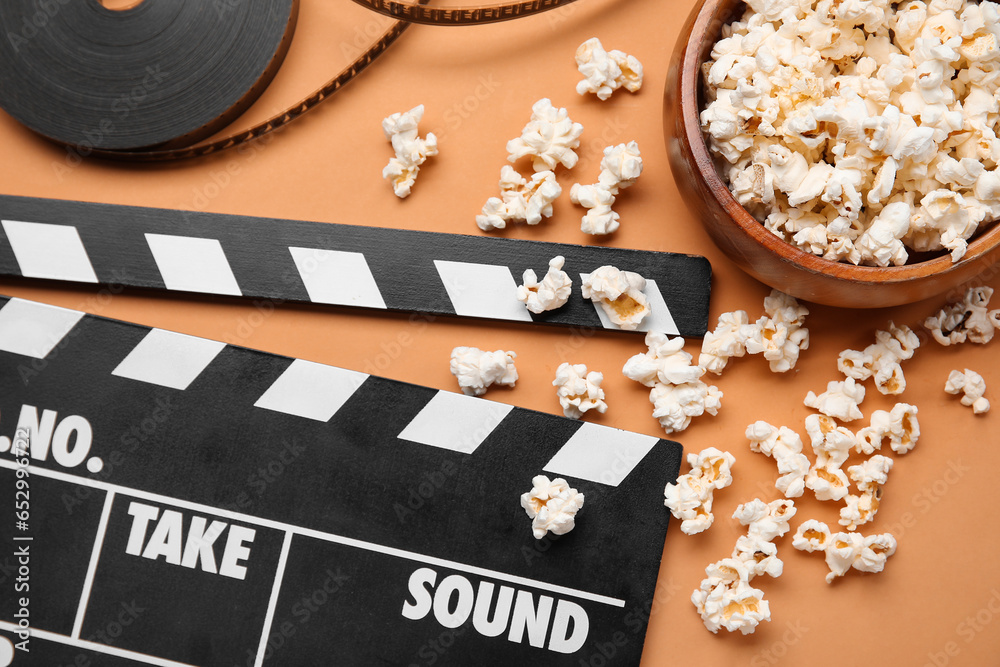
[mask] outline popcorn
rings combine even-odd
[[[578,493],[576,489],[570,488],[565,479],[557,478],[550,481],[546,475],[537,475],[532,480],[532,490],[521,495],[520,502],[526,513],[532,520],[533,535],[537,539],[541,539],[550,531],[556,535],[566,534],[575,527],[575,516],[584,504],[584,494]]]
[[[732,516],[742,524],[740,525],[748,526],[748,536],[752,538],[770,542],[789,531],[789,521],[797,511],[792,500],[776,500],[769,503],[765,503],[757,498],[747,503],[739,505]]]
[[[924,325],[938,343],[945,346],[968,341],[975,343],[986,344],[992,340],[996,329],[1000,329],[1000,309],[989,311],[987,307],[993,294],[993,288],[986,286],[968,288],[961,302],[950,304],[933,316],[926,319]]]
[[[648,352],[635,355],[625,362],[622,372],[625,376],[646,386],[652,387],[659,383],[678,385],[698,380],[705,372],[701,367],[691,364],[692,356],[683,350],[684,339],[679,336],[672,339],[665,334],[654,332],[648,332],[645,337],[645,343],[648,347]]]
[[[714,491],[729,486],[732,482],[731,469],[735,462],[735,457],[731,454],[710,446],[697,454],[687,454],[687,460],[692,469],[689,473],[679,476],[676,482],[667,484],[664,491],[665,506],[669,508],[673,516],[682,521],[680,528],[685,534],[697,534],[707,529],[714,522],[714,516],[711,511]]]
[[[738,539],[731,558],[723,559],[706,567],[706,577],[692,594],[691,599],[707,628],[714,633],[723,627],[731,632],[738,630],[745,634],[753,633],[761,621],[770,620],[768,603],[763,600],[763,592],[750,586],[749,582],[755,577],[766,574],[773,577],[781,576],[784,564],[777,556],[777,549],[772,540],[789,530],[788,520],[796,513],[793,501],[779,500],[768,503],[755,499],[738,507],[732,516],[748,528],[748,533]]]
[[[658,419],[667,434],[682,431],[689,426],[692,418],[707,413],[714,416],[721,407],[722,392],[716,387],[699,381],[675,385],[658,383],[650,390],[650,401],[654,406],[653,417]]]
[[[576,89],[579,94],[594,93],[601,100],[607,100],[616,89],[623,87],[630,92],[637,92],[642,85],[643,67],[637,59],[618,50],[606,51],[598,38],[592,38],[587,40],[578,47],[575,58],[579,71],[585,78],[577,84]]]
[[[793,548],[806,551],[824,551],[826,558],[826,562],[831,571],[826,577],[827,583],[831,583],[838,577],[844,576],[852,567],[858,571],[874,573],[881,572],[888,557],[894,554],[897,546],[895,538],[889,533],[867,536],[854,532],[839,532],[832,535],[826,524],[812,519],[801,524],[793,539]]]
[[[631,186],[642,172],[642,160],[636,142],[632,141],[628,144],[605,147],[598,182],[592,185],[575,184],[571,187],[570,196],[572,202],[583,206],[589,210],[582,220],[581,228],[583,232],[595,235],[604,235],[612,233],[619,228],[619,215],[611,209],[620,190]]]
[[[990,408],[990,402],[984,396],[986,388],[985,380],[980,374],[969,369],[965,369],[964,373],[956,370],[951,371],[945,385],[945,391],[950,394],[956,395],[960,392],[964,393],[961,400],[962,405],[972,407],[974,414],[982,414],[988,412]]]
[[[387,139],[391,142],[395,155],[383,170],[383,178],[389,180],[397,197],[404,198],[409,195],[420,168],[427,158],[438,154],[437,139],[433,133],[428,133],[425,139],[419,139],[417,127],[424,113],[424,106],[421,104],[406,112],[394,113],[382,121],[382,128]]]
[[[502,168],[499,184],[501,191],[501,197],[491,197],[483,207],[481,215],[476,216],[476,224],[482,230],[504,229],[508,222],[524,221],[529,225],[538,225],[544,217],[551,217],[553,210],[552,204],[558,198],[562,191],[552,171],[537,171],[529,180],[524,178],[508,164]]]
[[[882,485],[886,483],[888,471],[892,468],[893,462],[890,458],[880,455],[875,455],[860,465],[848,467],[848,472],[862,494],[858,495],[851,494],[846,497],[846,507],[841,509],[839,523],[849,530],[856,530],[857,526],[872,521],[878,511],[882,493]]]
[[[818,410],[824,414],[842,421],[853,421],[862,417],[859,405],[864,399],[865,393],[864,386],[855,382],[851,376],[842,381],[832,381],[828,382],[826,391],[817,396],[814,392],[809,391],[804,401],[804,405]]]
[[[794,368],[801,350],[807,349],[809,344],[809,330],[802,326],[809,311],[792,297],[777,290],[773,290],[764,302],[765,314],[752,325],[741,327],[740,334],[744,339],[745,351],[750,354],[761,354],[769,361],[771,372],[786,372]]]
[[[551,383],[557,388],[557,395],[565,416],[574,419],[580,419],[584,413],[593,409],[602,414],[606,412],[608,406],[604,401],[605,394],[600,385],[604,379],[602,373],[595,371],[588,372],[586,365],[582,364],[573,365],[564,362],[557,368],[555,380]]]
[[[882,445],[887,441],[892,450],[898,454],[904,454],[913,449],[920,435],[920,430],[917,415],[918,410],[915,406],[904,403],[897,403],[890,412],[882,410],[875,410],[872,414],[870,420],[870,426],[862,428],[857,432],[856,443],[856,449],[859,453],[870,454],[881,449]]]
[[[751,451],[763,453],[775,459],[780,475],[774,486],[788,498],[801,497],[805,487],[805,480],[810,468],[810,462],[802,452],[802,441],[798,434],[784,426],[779,428],[763,421],[757,421],[746,428],[746,436],[750,442]]]
[[[947,251],[956,263],[964,256],[969,240],[985,222],[1000,215],[1000,153],[998,100],[1000,51],[994,5],[953,1],[945,8],[921,2],[889,3],[879,0],[853,0],[807,4],[778,0],[746,0],[746,13],[725,28],[703,69],[708,101],[699,118],[710,150],[725,161],[720,171],[737,200],[772,233],[803,250],[834,261],[885,267],[906,264],[911,251]]]
[[[537,314],[562,307],[568,301],[572,287],[572,282],[568,274],[562,271],[565,261],[564,256],[557,256],[549,261],[549,269],[540,283],[533,269],[527,269],[523,275],[523,285],[519,286],[516,293],[517,299],[523,303],[530,312]]]
[[[748,327],[749,322],[747,313],[741,310],[721,314],[715,329],[705,334],[698,363],[706,371],[719,375],[726,366],[731,358],[744,356],[746,349],[746,339],[750,331]]]
[[[495,384],[513,387],[518,377],[514,362],[516,356],[515,352],[499,350],[487,352],[474,347],[455,347],[451,354],[450,369],[452,374],[456,376],[460,387],[467,396],[482,396],[489,387]]]
[[[584,298],[590,299],[599,304],[612,322],[624,330],[635,330],[650,311],[649,303],[643,291],[646,285],[645,279],[637,273],[622,271],[612,266],[605,265],[598,268],[582,281],[582,294]]]
[[[847,349],[841,353],[838,359],[838,368],[845,376],[862,381],[874,376],[876,388],[884,395],[899,395],[905,390],[906,383],[901,366],[901,361],[911,359],[920,342],[916,334],[907,326],[898,327],[890,320],[889,331],[876,331],[876,343],[870,345],[862,352]]]
[[[805,419],[805,427],[817,459],[807,474],[804,486],[814,491],[818,500],[839,500],[848,494],[849,487],[848,478],[841,468],[849,456],[851,449],[857,447],[856,435],[844,427],[838,427],[833,419],[825,415],[811,414]]]
[[[551,171],[560,163],[568,169],[574,168],[578,158],[574,150],[579,147],[579,138],[583,130],[582,124],[572,122],[565,108],[554,108],[549,98],[542,98],[533,105],[531,119],[522,130],[521,137],[510,140],[507,144],[508,161],[515,162],[526,155],[531,157],[534,170],[538,172]]]

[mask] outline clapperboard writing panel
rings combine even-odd
[[[682,447],[673,442],[301,360],[296,360],[5,296],[0,304],[0,487],[13,499],[18,432],[29,437],[31,517],[24,531],[2,526],[8,555],[30,536],[30,656],[14,665],[456,665],[577,665],[601,654],[601,664],[638,665],[669,516],[662,503],[662,487],[678,475]],[[518,498],[540,473],[564,477],[587,497],[574,532],[535,541]],[[0,638],[15,641],[20,603],[6,591],[0,598]],[[16,568],[4,560],[0,585],[9,590]],[[630,638],[624,645],[611,641],[617,632]]]
[[[618,329],[594,303],[581,297],[580,277],[608,264],[644,275],[652,311],[638,330],[703,337],[708,323],[711,268],[705,257],[681,254],[332,224],[0,195],[0,275],[110,284],[179,291],[517,321]],[[538,315],[530,313],[514,296],[525,269],[532,268],[541,279],[555,255],[563,255],[575,289],[564,307]]]

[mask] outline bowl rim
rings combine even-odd
[[[757,244],[787,263],[794,264],[810,273],[853,282],[877,285],[908,282],[932,276],[940,278],[978,262],[983,262],[982,271],[998,261],[990,256],[1000,245],[1000,221],[994,220],[988,228],[970,241],[963,258],[953,263],[949,254],[900,266],[866,266],[829,260],[800,249],[769,231],[737,201],[717,170],[700,124],[701,109],[699,102],[702,83],[702,56],[717,40],[723,24],[729,22],[731,13],[744,0],[702,0],[693,10],[695,16],[687,35],[678,72],[680,119],[699,176],[704,179],[712,197],[725,211],[738,228]]]

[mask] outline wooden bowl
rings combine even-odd
[[[898,267],[865,267],[826,260],[801,250],[772,234],[737,202],[715,168],[700,127],[699,117],[704,103],[701,65],[709,59],[712,46],[719,38],[722,26],[740,15],[746,7],[741,0],[703,0],[691,13],[677,41],[666,85],[664,113],[666,142],[672,171],[680,192],[720,249],[743,270],[766,284],[804,300],[833,306],[863,308],[885,307],[918,301],[961,286],[1000,261],[1000,225],[994,224],[972,240],[963,259],[956,263],[946,254]]]

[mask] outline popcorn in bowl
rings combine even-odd
[[[1000,215],[1000,141],[997,137],[1000,106],[995,96],[1000,82],[1000,5],[991,2],[919,1],[892,4],[885,0],[834,1],[798,4],[768,0],[747,0],[747,12],[724,29],[703,69],[708,102],[699,119],[710,151],[718,157],[721,174],[737,200],[772,233],[798,248],[830,260],[874,266],[904,265],[912,252],[949,251],[954,262],[963,258],[970,237]]]

